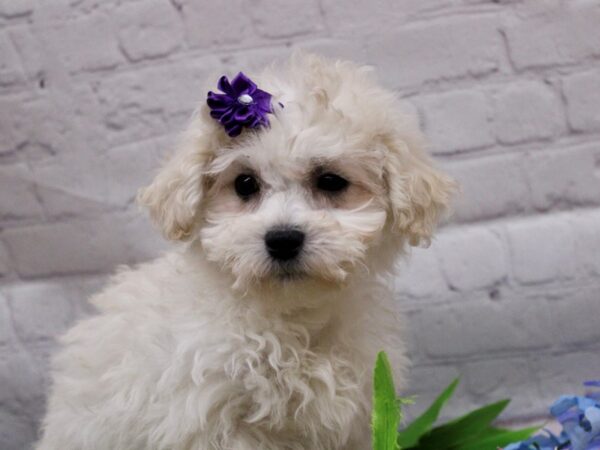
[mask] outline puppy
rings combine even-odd
[[[369,449],[370,383],[375,354],[383,348],[391,356],[400,387],[406,362],[389,286],[394,260],[409,245],[427,244],[455,186],[453,181],[435,169],[423,149],[423,138],[413,118],[402,112],[394,95],[375,85],[369,70],[347,62],[333,62],[309,55],[296,55],[287,65],[268,68],[253,81],[241,74],[232,81],[222,78],[219,87],[195,113],[178,149],[139,198],[168,239],[187,242],[185,246],[157,260],[117,274],[104,291],[91,298],[100,314],[79,323],[62,338],[63,349],[53,361],[53,383],[38,450],[300,450]]]

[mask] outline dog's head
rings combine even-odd
[[[195,115],[180,147],[148,188],[141,191],[140,198],[169,240],[197,240],[206,257],[234,276],[237,287],[247,287],[257,283],[287,283],[306,278],[339,284],[356,271],[385,268],[405,244],[416,245],[428,242],[441,213],[447,206],[455,182],[434,168],[423,150],[422,137],[414,118],[401,112],[394,95],[375,85],[368,70],[346,62],[330,62],[315,56],[303,55],[292,59],[287,69],[268,69],[256,80],[261,88],[273,94],[273,113],[269,115],[270,126],[247,130],[232,139],[211,115],[207,106],[202,106]]]

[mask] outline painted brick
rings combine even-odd
[[[11,272],[11,258],[7,250],[5,245],[0,241],[0,278],[5,276]]]
[[[18,412],[24,405],[27,411],[32,405],[41,401],[44,390],[43,381],[39,368],[29,354],[19,346],[17,352],[9,352],[8,348],[0,349],[0,386],[3,386],[0,390],[0,411],[5,410]]]
[[[559,98],[550,87],[538,82],[523,82],[510,85],[497,94],[495,100],[494,126],[498,139],[504,144],[512,144],[530,140],[545,139],[553,137],[563,133],[566,128],[562,111],[562,106]]]
[[[65,332],[74,321],[91,314],[95,311],[88,299],[95,293],[100,291],[106,283],[106,277],[95,277],[63,278],[56,280],[32,281],[17,281],[5,286],[0,292],[0,348],[8,344],[14,344],[16,336],[21,344],[33,351],[33,358],[43,356],[38,363],[45,364],[49,351],[55,348],[56,344],[54,340]]]
[[[233,50],[226,53],[222,59],[223,68],[221,72],[227,73],[233,76],[239,72],[241,68],[248,68],[245,72],[252,78],[253,74],[259,72],[265,67],[271,64],[285,64],[289,59],[290,55],[293,50],[287,45],[284,44],[266,47],[259,47],[241,51]],[[210,85],[209,89],[214,89],[215,82],[213,80]],[[216,73],[212,80],[219,79]]]
[[[553,338],[546,332],[549,321],[547,306],[539,299],[513,299],[496,302],[482,298],[475,301],[453,303],[452,305],[435,307],[421,313],[420,320],[423,332],[422,341],[427,353],[434,358],[444,359],[497,352],[509,352],[540,349],[548,346]]]
[[[526,173],[528,178],[534,207],[543,210],[559,207],[567,208],[577,206],[600,205],[600,175],[596,166],[597,155],[600,149],[597,145],[585,145],[579,147],[549,151],[544,151],[532,153],[527,163]]]
[[[506,398],[512,399],[511,403],[506,411],[502,414],[501,419],[510,417],[515,415],[524,416],[535,414],[549,406],[541,402],[537,389],[538,383],[537,376],[528,358],[523,357],[516,358],[481,360],[465,364],[463,374],[467,391],[476,399],[478,405],[487,404]]]
[[[37,225],[5,230],[1,235],[14,256],[17,272],[24,277],[45,276],[70,273],[111,272],[116,265],[140,262],[157,255],[165,246],[158,232],[152,228],[147,219],[137,214],[109,214],[98,217],[44,225]]]
[[[573,229],[567,220],[562,216],[557,218],[551,216],[546,218],[525,220],[508,224],[506,230],[510,251],[514,276],[517,281],[524,284],[545,282],[556,280],[572,278],[576,273],[575,245]]]
[[[445,164],[444,168],[460,183],[461,192],[457,197],[454,207],[454,219],[458,221],[471,221],[501,217],[505,217],[528,210],[531,205],[530,194],[523,157],[514,155],[503,155],[472,159]]]
[[[166,155],[176,145],[177,139],[174,135],[163,138],[151,139],[113,148],[108,151],[106,156],[107,198],[110,203],[116,205],[125,205],[133,203],[138,190],[151,182],[153,177],[158,171]]]
[[[17,2],[10,0],[0,0],[0,16],[9,17],[9,18],[14,17],[24,16],[29,14],[33,11],[34,5],[34,0],[21,0]]]
[[[15,85],[23,82],[24,78],[24,74],[20,63],[18,54],[7,33],[0,33],[0,87]]]
[[[322,0],[320,3],[329,27],[338,33],[353,36],[358,32],[373,34],[373,30],[395,29],[406,23],[408,18],[428,13],[434,13],[452,5],[452,0],[429,0],[425,2],[418,0],[403,0],[401,6],[394,0],[372,0],[367,3],[363,0],[349,0],[345,2],[340,2],[336,0]]]
[[[21,99],[15,98],[0,98],[0,132],[3,137],[2,141],[0,143],[0,155],[4,155],[15,152],[15,151],[22,142],[27,140],[26,134],[19,129],[20,122],[14,118],[14,109],[18,107],[22,103]]]
[[[33,101],[27,98],[19,96],[0,98],[0,131],[3,137],[0,147],[0,154],[5,154],[21,152],[27,152],[29,147],[39,146],[39,138],[42,133],[36,132],[35,127],[32,122],[42,118],[42,111],[48,111],[48,104],[40,101]],[[48,141],[48,136],[41,136],[43,141]]]
[[[61,61],[65,68],[70,72],[91,71],[114,68],[122,62],[124,58],[119,49],[114,25],[106,14],[97,12],[64,23],[52,24],[37,32],[43,34],[49,52],[55,54],[57,59]]]
[[[43,281],[20,284],[10,286],[6,290],[15,326],[15,332],[23,342],[27,342],[42,339],[51,339],[63,333],[72,322],[74,318],[73,306],[67,293],[60,283]]]
[[[229,1],[226,8],[219,2],[199,2],[191,0],[177,0],[183,17],[186,36],[190,46],[195,47],[209,47],[215,45],[231,45],[250,40],[253,35],[249,6],[242,0],[235,0]]]
[[[572,216],[571,221],[574,231],[576,243],[576,258],[585,274],[592,275],[600,275],[600,210],[597,209],[591,213],[580,213]]]
[[[563,344],[580,347],[593,342],[600,342],[600,329],[597,318],[600,317],[600,294],[597,285],[589,287],[582,286],[568,292],[565,298],[559,300],[551,304],[550,312],[552,317],[552,328]]]
[[[459,151],[489,146],[495,142],[488,123],[490,114],[488,100],[483,92],[469,90],[467,91],[456,91],[445,94],[438,94],[425,97],[417,101],[423,111],[425,132],[432,145],[432,152],[441,154],[452,153]]]
[[[316,53],[331,58],[335,58],[353,60],[359,62],[364,62],[366,59],[365,52],[362,43],[350,38],[344,39],[319,38],[317,39],[305,40],[297,42],[294,46],[294,49],[299,48],[309,52]]]
[[[305,34],[318,31],[323,28],[321,21],[321,16],[317,0],[257,0],[250,11],[254,23],[259,34],[264,37],[271,38],[279,38]]]
[[[0,111],[0,130],[6,138],[0,145],[0,153],[17,155],[22,158],[36,161],[32,168],[45,165],[52,156],[66,152],[81,154],[86,151],[97,150],[104,137],[99,131],[98,108],[88,87],[76,86],[69,86],[62,95],[51,94],[33,97],[22,95],[12,96],[0,99],[2,107]]]
[[[22,450],[29,447],[31,443],[35,440],[37,435],[33,425],[27,416],[13,412],[4,408],[0,408],[0,440],[3,450]]]
[[[14,107],[8,115],[15,125],[10,150],[14,155],[34,162],[29,165],[30,176],[29,180],[35,183],[36,193],[48,217],[54,218],[66,214],[77,215],[103,209],[106,188],[102,152],[108,145],[106,141],[106,133],[101,128],[101,122],[97,104],[88,86],[71,86],[60,99],[56,100],[54,95],[39,100],[17,104],[13,103]]]
[[[482,17],[461,17],[415,25],[408,25],[390,33],[378,34],[367,42],[368,62],[379,67],[382,81],[389,87],[396,88],[421,85],[426,82],[442,79],[488,74],[500,70],[502,58],[502,45],[495,18]]]
[[[31,420],[35,423],[38,430],[42,418],[46,408],[46,395],[51,384],[51,362],[53,355],[55,355],[59,346],[57,340],[38,340],[23,343],[24,350],[29,356],[35,366],[35,370],[41,378],[41,382],[36,382],[36,395],[28,408]],[[41,389],[37,387],[41,384]]]
[[[415,319],[415,313],[405,310],[402,312],[403,316],[403,328],[401,332],[407,355],[408,355],[412,364],[417,364],[422,360],[428,361],[420,344],[420,339],[421,331]],[[406,385],[399,387],[406,388]],[[396,370],[393,366],[392,370]]]
[[[168,0],[152,0],[141,2],[125,4],[115,10],[114,14],[118,28],[118,38],[120,46],[130,60],[135,61],[169,55],[179,48],[183,41],[183,32],[180,19],[175,9]]]
[[[95,90],[103,122],[112,145],[119,145],[179,131],[183,129],[192,111],[196,108],[208,89],[203,88],[207,78],[220,63],[210,57],[185,61],[177,61],[167,65],[145,68],[138,71],[120,74],[99,80]],[[211,79],[218,80],[219,76],[217,72]]]
[[[51,219],[62,220],[66,217],[71,217],[97,215],[110,209],[110,205],[107,204],[107,184],[108,180],[105,175],[105,165],[98,154],[94,154],[93,149],[76,154],[64,154],[48,160],[45,164],[39,164],[34,167],[34,179],[36,183],[36,191],[46,214]],[[74,166],[77,170],[73,171]]]
[[[596,70],[573,75],[565,78],[563,82],[563,91],[566,98],[566,104],[569,123],[572,129],[578,131],[592,131],[600,129],[600,108],[597,107],[600,103],[600,71]]]
[[[40,42],[34,34],[33,30],[27,26],[11,27],[7,33],[19,58],[19,64],[27,79],[39,78],[43,78],[44,68],[44,54]],[[14,4],[19,4],[22,2],[10,2]]]
[[[0,291],[0,348],[7,345],[11,339],[12,335],[12,326],[9,307],[8,306],[8,301],[4,291]]]
[[[443,277],[438,260],[435,253],[437,242],[434,242],[430,248],[426,249],[416,248],[412,248],[409,255],[400,260],[397,267],[397,275],[395,278],[395,289],[398,295],[418,298],[433,297],[447,290],[447,285]]]
[[[31,173],[25,164],[16,164],[10,165],[0,166],[0,192],[3,192],[0,196],[0,221],[5,221],[40,218],[42,217],[42,208],[36,195],[36,187]]]
[[[36,437],[43,406],[45,402],[44,397],[47,387],[44,383],[44,379],[41,368],[31,356],[19,346],[16,351],[8,352],[0,350],[0,398],[0,442],[3,449],[27,449]]]
[[[461,227],[461,229],[442,234],[437,242],[438,253],[440,257],[442,269],[449,283],[451,289],[462,291],[471,291],[496,285],[507,277],[507,262],[503,244],[497,235],[491,230],[481,227]]]
[[[592,349],[534,356],[531,360],[535,371],[539,374],[540,384],[538,388],[543,396],[551,402],[561,395],[570,394],[578,394],[583,393],[583,389],[582,382],[588,380],[596,380],[600,371],[600,358],[597,357],[600,350],[600,345]]]
[[[519,17],[515,17],[505,28],[511,58],[517,69],[523,69],[573,63],[589,56],[600,54],[600,29],[597,25],[600,20],[600,5],[595,1],[578,0],[570,2],[554,2],[550,4],[534,2],[523,2]],[[528,9],[533,9],[532,14],[528,14]]]

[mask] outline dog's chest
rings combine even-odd
[[[188,379],[192,383],[187,383],[187,403],[196,402],[199,407],[198,424],[218,441],[229,439],[232,435],[249,434],[248,439],[271,443],[267,448],[288,448],[286,442],[301,442],[308,448],[337,448],[349,438],[358,422],[366,426],[368,369],[359,349],[343,345],[336,337],[326,333],[316,342],[305,328],[297,326],[288,326],[254,331],[246,331],[203,341],[193,349],[179,349],[178,354],[187,356]]]

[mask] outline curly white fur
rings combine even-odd
[[[53,384],[39,450],[151,450],[368,449],[370,372],[377,350],[384,349],[391,355],[401,384],[406,363],[386,278],[403,246],[427,242],[454,186],[452,181],[432,167],[422,148],[422,137],[413,119],[398,110],[394,96],[375,85],[367,69],[345,62],[330,62],[315,56],[299,55],[285,68],[269,68],[255,80],[285,106],[270,116],[271,127],[230,139],[202,106],[194,116],[178,150],[140,197],[168,239],[189,241],[184,248],[135,269],[120,271],[105,290],[92,299],[100,314],[77,324],[62,340],[64,347],[53,363]],[[305,248],[292,273],[282,270],[265,249],[264,234],[277,225],[294,225],[306,234]],[[314,192],[310,178],[317,166],[344,174],[351,185],[340,198],[327,199]],[[232,180],[243,171],[252,171],[261,181],[260,197],[252,202],[241,202],[232,189]]]

